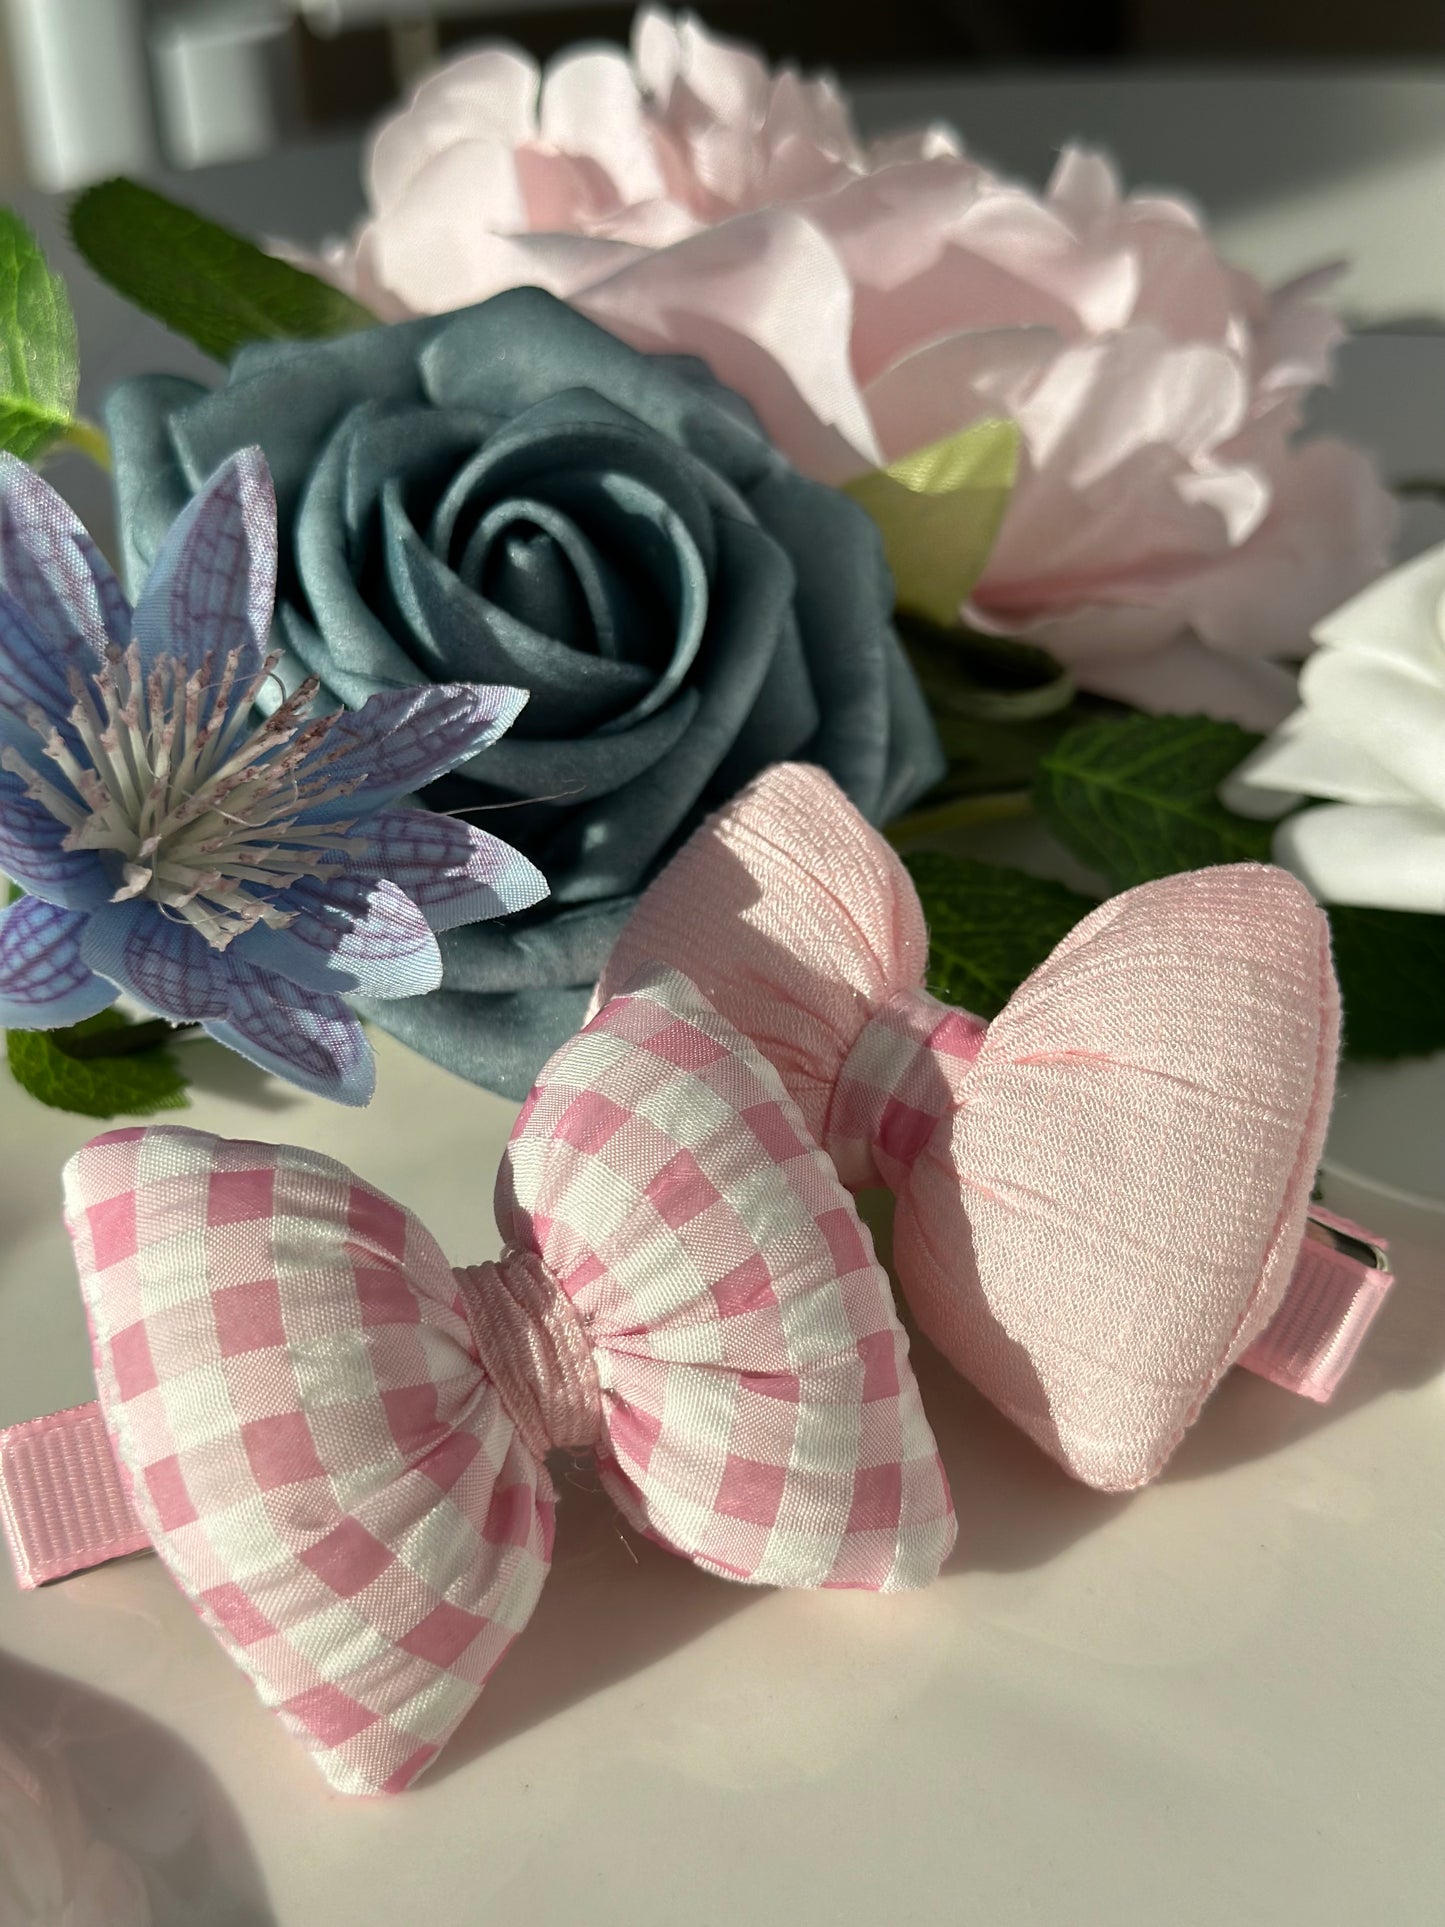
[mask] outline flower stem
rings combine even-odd
[[[89,458],[106,473],[110,473],[112,467],[110,446],[107,438],[99,426],[85,418],[75,417],[70,422],[62,435],[61,440]]]
[[[884,834],[897,848],[926,835],[935,835],[990,822],[1017,819],[1032,813],[1031,795],[1026,789],[967,796],[904,816],[886,827]]]
[[[88,1059],[129,1055],[166,1044],[180,1036],[201,1028],[197,1023],[174,1024],[164,1019],[154,1019],[66,1038],[65,1051],[70,1057]]]

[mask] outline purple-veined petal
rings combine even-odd
[[[486,749],[506,731],[526,703],[526,691],[505,686],[451,684],[419,685],[372,695],[359,711],[341,711],[317,748],[314,769],[324,761],[327,777],[338,782],[358,784],[341,805],[321,805],[301,819],[348,814],[359,805],[380,806],[429,783]]]
[[[88,919],[82,914],[28,896],[0,911],[0,1027],[47,1029],[73,1024],[111,1005],[118,994],[114,985],[97,976],[83,959],[80,941]]]
[[[68,709],[70,701],[63,675],[70,663],[89,671],[100,665],[107,645],[124,646],[130,637],[131,611],[115,576],[77,516],[61,496],[24,463],[8,454],[0,455],[0,582],[22,607],[49,646],[58,684],[56,701]]]
[[[229,1007],[231,970],[225,953],[212,948],[193,927],[147,897],[107,904],[90,916],[81,944],[86,964],[159,1015],[181,1022],[224,1016]]]
[[[94,850],[64,850],[66,826],[30,798],[8,791],[0,792],[0,873],[14,881],[35,898],[76,910],[95,909],[108,900],[113,888],[102,860]]]
[[[359,870],[372,870],[393,880],[421,910],[433,930],[442,931],[512,913],[541,901],[549,893],[545,877],[528,859],[505,842],[454,817],[416,808],[391,808],[377,811],[358,825],[357,834],[368,838],[368,849],[353,861]]]
[[[272,971],[312,989],[340,994],[354,991],[378,998],[414,997],[439,987],[443,965],[435,937],[423,912],[396,883],[381,877],[344,876],[296,884],[275,899],[277,907],[292,913],[293,921],[282,929],[256,928],[238,942],[235,954],[260,969]]]
[[[37,706],[50,722],[63,723],[75,701],[67,681],[67,667],[76,662],[87,675],[93,668],[84,644],[76,646],[69,659],[32,617],[28,609],[6,588],[0,588],[0,726],[0,739],[15,744],[32,764],[41,753],[39,739],[25,718]]]
[[[261,1067],[310,1092],[352,1106],[366,1105],[374,1090],[376,1065],[357,1016],[336,996],[309,990],[271,973],[237,965],[228,1018],[204,1025],[209,1035]]]
[[[159,654],[174,655],[194,670],[209,655],[241,651],[241,683],[257,673],[268,644],[274,610],[277,558],[276,506],[270,473],[259,448],[242,449],[218,469],[169,530],[136,604],[133,627],[143,660],[149,664]]]

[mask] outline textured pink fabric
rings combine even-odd
[[[852,1204],[770,1066],[682,977],[661,973],[616,1001],[551,1060],[521,1113],[496,1185],[503,1257],[456,1274],[416,1218],[323,1155],[155,1125],[98,1137],[66,1167],[67,1216],[89,1315],[101,1409],[147,1535],[208,1625],[342,1792],[399,1790],[430,1762],[532,1611],[551,1553],[554,1493],[540,1457],[549,1444],[594,1445],[604,1484],[636,1528],[717,1574],[761,1584],[903,1590],[932,1580],[954,1539],[953,1509],[885,1280]]]
[[[966,1074],[977,1058],[987,1035],[987,1024],[967,1013],[951,1009],[923,990],[904,989],[883,1000],[859,1034],[838,1072],[825,1126],[826,1144],[845,1182],[857,1189],[881,1182],[896,1191],[904,1187],[914,1162],[931,1140],[940,1119],[959,1102]]]
[[[497,1224],[510,1247],[536,1251],[591,1333],[605,1427],[596,1452],[604,1485],[631,1523],[717,1573],[758,1583],[894,1590],[928,1583],[953,1543],[953,1511],[887,1284],[852,1202],[770,1066],[682,977],[667,975],[617,998],[545,1069],[524,1109],[497,1182]]]
[[[92,1403],[0,1430],[0,1522],[19,1586],[26,1591],[90,1565],[149,1548],[150,1537],[134,1513],[98,1407]]]
[[[482,1360],[520,1432],[539,1460],[554,1446],[574,1451],[592,1448],[603,1431],[597,1372],[587,1331],[539,1258],[527,1251],[511,1251],[495,1262],[455,1270],[455,1276]]]
[[[1105,1489],[1131,1488],[1156,1475],[1218,1378],[1266,1325],[1282,1301],[1297,1254],[1332,1095],[1339,1005],[1324,918],[1301,885],[1269,866],[1231,865],[1161,880],[1111,899],[1083,920],[989,1025],[943,1007],[923,990],[928,941],[917,896],[899,859],[819,770],[784,764],[766,773],[699,831],[643,897],[603,976],[600,997],[649,958],[682,969],[773,1061],[850,1186],[885,1180],[898,1192],[894,1250],[897,1273],[920,1323],[961,1372],[1076,1476]]]

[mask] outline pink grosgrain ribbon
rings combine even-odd
[[[602,1482],[631,1526],[718,1575],[757,1584],[897,1590],[928,1584],[953,1544],[954,1512],[887,1286],[851,1201],[768,1063],[679,975],[656,972],[611,1003],[549,1062],[520,1114],[496,1183],[501,1258],[454,1272],[421,1222],[326,1156],[162,1126],[112,1131],[88,1145],[66,1168],[67,1214],[89,1317],[100,1404],[0,1435],[5,1525],[22,1585],[149,1543],[213,1632],[341,1792],[388,1792],[408,1785],[434,1757],[532,1611],[550,1560],[555,1494],[542,1460],[551,1446],[593,1451]]]
[[[131,1505],[123,1474],[116,1463],[98,1404],[92,1403],[0,1430],[0,1521],[21,1589],[29,1590],[87,1566],[149,1548],[150,1538]]]
[[[1361,1225],[1313,1203],[1284,1302],[1237,1362],[1271,1382],[1318,1403],[1327,1403],[1350,1367],[1393,1281],[1384,1251]]]
[[[989,1023],[943,1004],[924,989],[929,940],[917,894],[899,858],[820,770],[784,764],[767,772],[699,830],[640,900],[603,975],[600,998],[647,959],[681,969],[769,1057],[851,1189],[883,1182],[896,1193],[894,1268],[921,1325],[962,1373],[1075,1475],[1104,1489],[1129,1489],[1156,1475],[1222,1373],[1236,1361],[1315,1399],[1329,1396],[1384,1294],[1389,1273],[1302,1240],[1332,1094],[1340,1015],[1325,918],[1300,884],[1271,866],[1235,865],[1166,878],[1110,899],[1082,921]]]

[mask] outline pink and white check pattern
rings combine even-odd
[[[389,1791],[407,1785],[431,1760],[533,1609],[551,1555],[553,1488],[481,1372],[451,1267],[421,1223],[331,1159],[303,1149],[236,1142],[167,1126],[108,1133],[82,1150],[66,1170],[67,1216],[87,1305],[101,1407],[149,1538],[212,1631],[341,1792]]]
[[[136,1509],[157,1549],[208,1625],[341,1792],[401,1789],[432,1760],[532,1611],[551,1555],[554,1491],[537,1452],[537,1417],[595,1405],[596,1450],[607,1487],[634,1525],[713,1571],[763,1584],[897,1589],[930,1581],[953,1542],[953,1511],[883,1276],[848,1198],[771,1069],[682,977],[667,975],[616,1001],[555,1056],[521,1114],[497,1184],[504,1257],[458,1277],[417,1219],[323,1155],[161,1126],[118,1130],[92,1141],[66,1169],[67,1214],[89,1314],[101,1407]],[[563,1327],[585,1332],[591,1365],[523,1410],[514,1386],[518,1355],[544,1364]],[[502,1355],[506,1318],[485,1308],[539,1277],[565,1294],[537,1325],[537,1344]]]
[[[759,1584],[901,1590],[930,1582],[953,1542],[953,1510],[887,1283],[854,1205],[767,1061],[680,975],[658,973],[614,1001],[547,1065],[521,1116],[497,1182],[497,1222],[510,1246],[535,1251],[566,1293],[593,1341],[606,1431],[597,1452],[603,1480],[619,1508],[640,1529],[714,1572]]]

